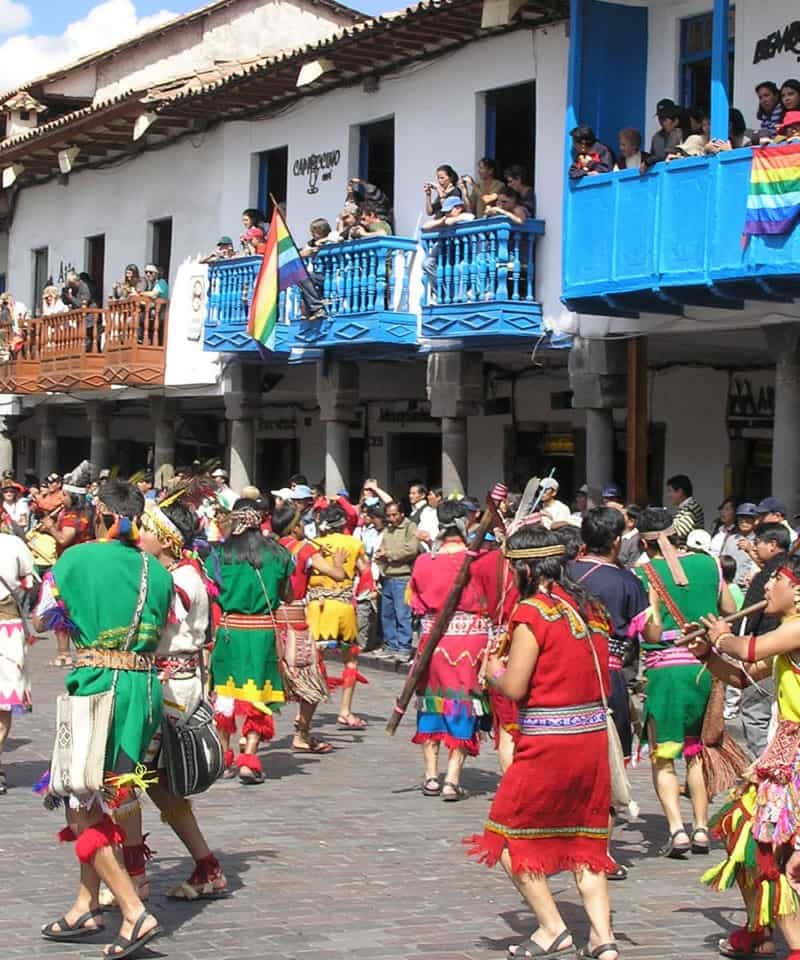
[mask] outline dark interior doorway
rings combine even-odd
[[[294,436],[284,438],[262,438],[257,441],[256,483],[261,490],[268,491],[285,487],[290,476],[299,470],[299,448],[298,441]],[[313,478],[309,478],[310,482],[315,482]]]
[[[105,254],[105,234],[86,237],[86,252],[85,269],[92,280],[97,297],[97,305],[102,305],[104,298],[104,276]]]
[[[60,436],[57,440],[57,458],[60,472],[69,472],[75,469],[84,459],[88,459],[90,452],[90,439],[86,437],[70,437]]]
[[[151,252],[152,262],[163,270],[165,278],[169,279],[171,257],[172,237],[172,217],[152,221],[152,248]]]
[[[390,199],[394,200],[395,158],[395,144],[394,117],[389,118],[360,126],[359,178],[379,187]]]
[[[256,206],[265,216],[267,222],[271,219],[273,208],[272,196],[280,204],[286,204],[288,175],[288,147],[284,146],[259,153],[258,186]]]
[[[535,116],[536,104],[535,81],[486,91],[486,155],[496,161],[498,174],[502,178],[504,169],[512,164],[523,164],[531,179],[527,182],[533,184],[535,160]]]
[[[405,496],[411,481],[420,480],[428,486],[438,485],[441,481],[441,463],[442,451],[440,434],[428,433],[395,433],[388,436],[389,448],[387,484],[399,496]]]

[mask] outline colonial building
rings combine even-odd
[[[787,12],[787,0],[741,1],[729,18],[723,3],[611,4],[587,0],[560,3],[512,0],[436,0],[393,16],[365,20],[333,2],[213,4],[109,55],[101,54],[3,98],[26,94],[47,108],[26,131],[14,126],[0,148],[7,230],[6,287],[35,312],[45,282],[68,265],[87,270],[107,296],[128,263],[156,262],[167,271],[173,291],[169,306],[111,305],[93,321],[85,314],[23,320],[24,344],[1,374],[17,469],[66,469],[88,454],[96,465],[108,465],[111,443],[122,470],[135,470],[151,455],[156,466],[226,452],[235,485],[248,478],[269,489],[299,469],[337,491],[373,474],[397,490],[414,477],[480,494],[501,476],[514,484],[553,465],[567,488],[627,479],[635,496],[660,501],[666,476],[688,471],[709,511],[728,487],[760,496],[771,488],[772,436],[783,416],[774,404],[776,340],[792,328],[790,244],[744,255],[771,259],[772,286],[742,257],[734,264],[746,197],[746,151],[658,166],[644,176],[626,170],[568,185],[569,130],[581,119],[613,146],[623,125],[653,133],[656,102],[664,96],[689,103],[714,93],[715,130],[726,115],[729,64],[736,103],[754,123],[756,79],[784,80],[795,57],[781,52],[753,68],[753,48]],[[318,258],[330,317],[314,324],[302,320],[294,293],[286,295],[276,350],[265,362],[244,331],[258,260],[244,257],[206,267],[196,262],[223,234],[238,238],[242,209],[284,203],[289,226],[300,244],[313,218],[337,219],[352,176],[374,183],[393,200],[394,235],[332,245]],[[537,198],[536,218],[520,228],[497,216],[436,233],[422,230],[425,184],[442,163],[474,176],[479,157],[528,168]],[[723,241],[729,258],[715,274],[713,238]],[[738,200],[718,174],[736,169]],[[422,276],[423,257],[435,252],[432,280]],[[275,16],[287,29],[270,31]]]

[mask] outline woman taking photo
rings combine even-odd
[[[707,637],[688,644],[688,648],[714,676],[737,688],[775,675],[778,726],[763,755],[748,770],[748,782],[736,790],[711,824],[713,833],[725,842],[728,858],[705,874],[702,881],[719,890],[738,884],[749,917],[746,926],[719,943],[719,952],[726,957],[776,957],[772,927],[777,923],[790,949],[788,960],[800,960],[800,920],[796,891],[800,891],[800,813],[796,800],[800,786],[800,557],[790,556],[765,586],[766,613],[782,618],[779,628],[760,636],[734,635],[729,625],[711,614],[702,621],[708,629]],[[720,655],[741,661],[741,665],[731,664]]]
[[[428,182],[424,184],[425,204],[425,211],[429,217],[441,217],[442,209],[442,202],[445,198],[452,197],[463,199],[462,192],[458,184],[459,178],[452,166],[445,164],[436,168],[436,183]]]
[[[487,679],[500,693],[519,703],[519,734],[514,759],[500,783],[483,834],[471,837],[471,853],[491,867],[499,860],[540,924],[531,936],[509,952],[515,958],[550,960],[575,956],[575,946],[551,892],[546,878],[567,869],[573,872],[591,926],[590,941],[584,955],[601,960],[617,960],[619,954],[611,928],[607,875],[617,869],[607,852],[608,822],[611,794],[606,715],[603,703],[609,688],[608,655],[608,623],[604,611],[566,573],[566,549],[557,536],[539,525],[523,528],[509,538],[504,551],[513,568],[521,599],[509,623],[510,650],[507,659],[492,655],[487,662]]]
[[[254,500],[237,500],[229,517],[230,533],[225,543],[214,549],[205,562],[206,573],[218,586],[221,617],[216,629],[210,667],[213,689],[216,694],[215,717],[222,744],[226,752],[226,776],[236,776],[234,765],[243,785],[261,784],[265,778],[257,752],[259,743],[273,738],[275,730],[270,707],[285,702],[275,642],[275,611],[281,602],[291,602],[290,575],[293,569],[293,561],[288,551],[274,540],[265,538],[260,531],[262,519]],[[236,732],[236,716],[243,716],[242,736],[247,740],[244,750],[234,761],[230,745],[231,735]]]

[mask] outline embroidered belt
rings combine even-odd
[[[623,660],[619,657],[609,653],[608,665],[610,670],[615,670],[619,671],[623,670],[624,666]]]
[[[341,589],[335,589],[323,587],[310,587],[308,590],[308,596],[309,600],[316,601],[332,600],[347,604],[352,604],[354,596],[353,587],[351,586]]]
[[[559,707],[524,708],[519,710],[519,726],[521,735],[529,736],[544,735],[568,735],[594,732],[606,729],[606,713],[601,701],[587,704]]]
[[[156,669],[161,673],[166,674],[167,678],[183,674],[196,674],[200,667],[201,663],[201,658],[199,654],[177,654],[169,657],[156,657],[155,662]]]
[[[488,618],[480,614],[456,611],[451,618],[446,631],[446,635],[466,635],[488,633],[491,624]],[[424,614],[421,621],[421,631],[423,635],[430,635],[439,614]]]
[[[304,601],[296,601],[290,604],[284,604],[275,612],[275,620],[278,625],[289,623],[306,624],[306,607]]]
[[[224,613],[222,618],[221,625],[228,628],[247,630],[272,630],[276,629],[276,623],[273,615],[249,615],[238,613]]]
[[[152,670],[155,664],[155,654],[113,650],[79,650],[73,658],[75,667],[97,667],[106,669],[127,671],[148,672]]]
[[[650,651],[645,654],[645,670],[652,670],[666,667],[683,666],[700,666],[699,661],[684,647],[673,646],[662,649]]]

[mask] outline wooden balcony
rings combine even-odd
[[[7,360],[0,363],[0,393],[27,394],[105,389],[114,384],[153,386],[164,383],[168,313],[168,301],[137,298],[132,300],[114,302],[106,308],[84,308],[50,316],[22,320],[18,334],[10,333]]]

